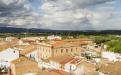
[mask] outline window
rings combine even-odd
[[[56,48],[56,52],[57,54],[57,50]]]
[[[71,52],[73,52],[73,48],[71,48]]]
[[[77,52],[77,47],[76,50]]]
[[[44,49],[43,47],[43,51],[44,53]]]
[[[66,52],[68,52],[68,49],[66,49]]]
[[[61,53],[63,53],[63,49],[61,49]]]
[[[15,53],[15,51],[12,52]]]

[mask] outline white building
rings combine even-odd
[[[27,42],[23,42],[23,40],[19,40],[18,43],[18,45],[31,45]]]
[[[9,48],[0,52],[0,65],[8,67],[10,66],[10,62],[18,58],[19,58],[19,51],[15,50],[11,48]]]
[[[96,74],[96,69],[95,65],[87,61],[77,58],[74,59],[66,64],[65,65],[65,71],[68,72],[74,73],[76,75],[96,75],[95,72]]]
[[[20,53],[20,55],[22,55],[35,60],[37,61],[38,57],[37,59],[37,49],[35,45],[26,45],[26,46],[22,48],[23,47],[19,48],[19,47],[15,49],[18,49]]]
[[[82,59],[78,58],[74,58],[74,59],[65,64],[65,70],[66,72],[75,71],[78,66],[82,61]]]
[[[52,65],[54,69],[61,69],[61,64],[55,61],[51,61],[50,59],[50,64]]]
[[[48,36],[47,39],[50,40],[61,40],[62,38],[63,37],[52,35],[50,36]]]
[[[52,66],[54,69],[65,70],[65,64],[69,62],[74,59],[74,57],[70,55],[61,55],[63,56],[58,56],[50,58],[50,62],[49,62],[51,66],[52,64]]]
[[[98,75],[107,75],[105,74],[101,72],[100,71]]]
[[[6,41],[10,42],[18,38],[14,37],[6,37],[5,40]]]
[[[25,55],[26,57],[31,58],[37,61],[38,61],[37,52],[37,50],[32,50],[34,51],[29,52]]]
[[[121,55],[117,53],[109,52],[102,52],[102,57],[108,59],[110,61],[121,61]]]
[[[35,60],[38,61],[37,53],[37,49],[35,45],[19,45],[15,47],[12,49],[19,51],[19,54],[27,57]]]
[[[79,64],[74,72],[75,75],[98,75],[96,73],[96,69],[95,65],[89,62],[85,61],[81,62],[81,64]]]
[[[46,37],[42,36],[41,35],[40,40],[45,40],[45,38]]]

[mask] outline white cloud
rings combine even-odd
[[[113,28],[118,29],[121,22],[119,21],[121,18],[117,16],[121,15],[121,14],[119,10],[116,10],[116,6],[115,5],[117,2],[117,0],[43,0],[43,4],[38,7],[39,10],[33,10],[33,5],[26,0],[1,0],[0,3],[0,23],[6,23],[10,25],[12,25],[16,27],[27,27],[31,28],[32,27],[41,28],[58,29],[69,29],[78,30],[82,30],[100,29],[111,29]],[[113,26],[114,23],[118,28],[114,27]],[[118,21],[119,23],[117,23]]]
[[[46,0],[42,6],[43,7],[41,7],[44,13],[44,14],[42,18],[42,24],[45,25],[49,26],[53,29],[54,27],[54,29],[58,29],[62,27],[63,28],[71,29],[71,28],[76,30],[77,29],[84,29],[82,28],[87,29],[106,29],[105,26],[104,27],[106,21],[110,21],[110,19],[115,18],[112,16],[117,16],[117,14],[114,14],[118,11],[115,11],[115,6],[111,6],[113,5],[117,2],[113,0],[90,0],[92,1],[88,0],[65,0],[67,1],[63,0]],[[89,8],[92,7],[96,9],[92,10]],[[108,23],[109,26],[112,22],[109,22],[111,23]],[[86,27],[88,28],[85,28]]]

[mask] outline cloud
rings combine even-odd
[[[31,15],[27,13],[31,12],[31,6],[28,2],[27,0],[0,0],[0,19],[1,19],[0,23],[4,23],[12,25],[16,24],[14,25],[24,25],[25,23],[24,18],[29,17],[27,16],[31,16]]]
[[[121,22],[118,20],[121,20],[121,10],[116,10],[117,6],[118,0],[1,0],[0,3],[0,22],[2,25],[2,27],[5,23],[8,27],[10,24],[10,26],[26,28],[41,28],[56,29],[63,30],[61,29],[68,30],[90,30],[95,29],[93,30],[116,29],[121,29],[119,25]],[[115,25],[117,26],[114,26]]]
[[[25,0],[0,0],[0,9],[1,11],[5,11],[9,10],[7,11],[11,10],[15,10],[19,8],[23,8],[24,6]]]
[[[92,1],[88,0],[65,0],[67,1],[63,0],[46,0],[42,6],[41,7],[42,11],[43,9],[44,14],[42,18],[42,24],[43,24],[50,27],[50,28],[55,29],[71,29],[75,30],[79,29],[82,30],[89,29],[87,30],[96,29],[106,29],[104,25],[106,24],[103,22],[110,21],[110,19],[115,18],[112,16],[117,16],[115,9],[115,6],[111,6],[114,5],[116,1],[112,0],[90,0]],[[92,8],[94,9],[91,9]]]

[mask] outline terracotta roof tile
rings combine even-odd
[[[54,47],[67,46],[79,46],[79,44],[78,44],[67,42],[63,40],[59,41],[58,41],[51,45]]]
[[[65,54],[67,55],[58,56],[50,58],[50,60],[57,62],[63,65],[74,59],[74,57],[70,55],[69,55]]]
[[[26,57],[22,57],[24,56],[21,57],[17,59],[12,61],[11,63],[16,65],[16,64],[28,61],[36,62]]]
[[[21,49],[20,54],[25,55],[36,50],[36,46],[34,45],[30,45],[28,46],[22,50]]]
[[[58,41],[55,43],[51,45],[54,47],[56,47],[61,45],[65,43],[63,40],[62,41]]]
[[[76,58],[74,59],[69,63],[77,65],[81,63],[82,61],[82,59],[78,58]]]
[[[74,57],[68,57],[66,58],[62,61],[59,63],[63,65],[74,59]]]
[[[50,72],[54,72],[59,74],[60,75],[69,75],[69,73],[61,70],[53,70]]]
[[[121,75],[121,61],[116,61],[118,62],[114,62],[106,65],[103,64],[100,70],[101,72],[106,73],[108,74],[106,75]]]

